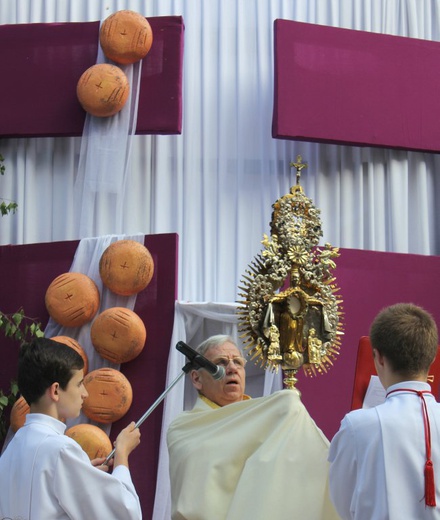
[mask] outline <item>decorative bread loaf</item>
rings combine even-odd
[[[89,372],[84,379],[84,384],[89,395],[84,401],[83,406],[83,412],[88,418],[97,422],[107,424],[115,422],[124,416],[132,405],[133,393],[131,385],[127,378],[120,371],[110,368],[101,368],[96,370]]]
[[[67,327],[80,327],[92,320],[99,308],[100,302],[100,298],[98,289],[94,281],[90,278],[82,273],[69,272],[60,275],[54,279],[47,289],[45,297],[45,302],[47,310],[52,318],[58,323]]]
[[[130,87],[127,76],[118,66],[109,64],[97,64],[88,68],[81,76],[77,84],[77,96],[80,103],[84,110],[90,114],[97,117],[107,117],[112,116],[119,112],[125,105],[130,92]]]
[[[96,350],[103,358],[118,364],[124,363],[132,360],[137,357],[144,348],[147,335],[146,329],[142,320],[135,312],[123,307],[114,307],[106,310],[99,314],[94,321],[91,328],[91,340],[93,345]]]
[[[147,19],[139,13],[129,10],[120,10],[107,17],[102,24],[100,30],[100,44],[105,55],[111,60],[120,64],[132,64],[142,59],[148,54],[153,42],[153,35],[151,27]]]
[[[99,271],[103,284],[113,292],[120,295],[127,296],[136,294],[147,287],[153,277],[154,271],[154,264],[152,256],[148,249],[142,244],[133,240],[119,240],[109,245],[101,256],[99,266]]]
[[[87,454],[91,460],[103,457],[107,457],[112,450],[112,444],[107,434],[102,429],[97,426],[89,424],[77,424],[66,430],[65,434],[75,440],[83,449]]]

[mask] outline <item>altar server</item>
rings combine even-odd
[[[419,307],[412,304],[400,303],[382,310],[372,323],[370,335],[375,365],[379,379],[386,390],[386,402],[373,408],[356,410],[346,415],[338,432],[331,443],[329,455],[330,469],[330,493],[337,510],[343,519],[370,520],[405,520],[440,519],[440,406],[431,392],[431,388],[427,381],[429,370],[436,356],[438,347],[438,334],[436,325],[431,315]]]
[[[88,395],[83,383],[83,359],[76,351],[68,346],[46,338],[39,338],[22,346],[19,353],[18,384],[20,391],[30,406],[30,412],[23,427],[18,430],[0,458],[0,518],[35,520],[90,519],[111,519],[138,520],[142,518],[140,503],[130,475],[128,460],[130,454],[140,443],[140,431],[131,424],[122,431],[117,438],[113,472],[109,475],[107,466],[99,466],[105,459],[95,459],[92,463],[78,443],[64,434],[66,428],[64,421],[78,416],[84,400]]]
[[[309,415],[295,390],[283,390],[266,397],[251,399],[245,395],[245,358],[229,336],[213,336],[199,346],[196,350],[213,363],[225,368],[225,378],[216,380],[205,369],[193,370],[190,374],[194,386],[199,394],[194,409],[181,414],[171,423],[167,437],[170,465],[172,520],[289,520],[300,518],[315,520],[334,520],[338,518],[328,495],[328,441]]]

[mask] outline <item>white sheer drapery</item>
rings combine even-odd
[[[116,233],[178,233],[180,237],[179,266],[179,298],[192,301],[236,301],[239,282],[246,266],[260,250],[263,232],[268,234],[272,203],[288,191],[293,181],[288,163],[300,153],[309,165],[301,180],[306,193],[321,210],[325,240],[338,247],[404,252],[432,255],[440,253],[440,234],[435,201],[440,195],[439,156],[434,154],[275,140],[271,136],[273,93],[273,20],[280,18],[411,37],[438,40],[440,35],[440,0],[352,0],[255,0],[243,2],[232,0],[158,0],[149,2],[137,0],[1,0],[0,23],[56,22],[101,20],[118,9],[132,9],[147,16],[182,15],[185,23],[183,131],[181,136],[134,136],[132,146],[132,158],[125,191],[117,196],[122,205],[120,229],[114,230],[114,203],[103,193],[96,194],[96,209],[89,233],[95,236]],[[18,201],[18,213],[0,219],[0,242],[16,244],[77,239],[76,224],[80,216],[80,208],[72,199],[79,159],[80,138],[41,138],[37,139],[0,139],[0,152],[5,158],[6,174],[0,178],[0,197]]]
[[[137,295],[125,296],[118,295],[106,288],[102,282],[99,271],[99,262],[102,255],[109,245],[119,240],[131,240],[144,244],[144,234],[134,235],[107,235],[94,238],[87,238],[80,240],[69,271],[85,274],[95,282],[100,295],[100,305],[97,315],[107,309],[115,307],[124,307],[133,311],[136,301]],[[50,318],[44,332],[46,337],[67,336],[76,340],[84,350],[88,359],[88,368],[89,372],[105,367],[119,370],[120,365],[102,358],[93,347],[90,334],[92,322],[87,323],[80,327],[64,327]],[[89,420],[82,411],[79,417],[66,421],[68,427],[81,423],[91,423],[102,428],[109,435],[111,430],[111,425],[100,424]]]
[[[129,84],[129,96],[123,108],[112,117],[97,117],[90,114],[86,114],[81,142],[78,169],[76,176],[74,197],[75,207],[80,208],[76,231],[78,237],[86,237],[93,236],[94,225],[94,216],[96,212],[97,194],[114,205],[113,211],[108,213],[109,223],[115,233],[119,233],[122,227],[123,201],[130,165],[132,137],[135,133],[137,117],[142,60],[132,64],[119,66],[126,76]],[[96,64],[108,64],[117,65],[105,56],[98,41],[98,50]]]

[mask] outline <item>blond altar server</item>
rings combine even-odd
[[[178,416],[171,424],[167,436],[170,464],[172,520],[290,520],[297,518],[332,520],[339,518],[331,503],[328,492],[328,441],[316,425],[301,402],[298,393],[292,390],[283,390],[266,397],[251,399],[245,395],[245,358],[229,336],[212,336],[199,346],[196,350],[214,364],[224,367],[226,376],[216,381],[205,369],[194,370],[190,373],[193,384],[200,394],[193,409]]]
[[[339,431],[332,440],[329,453],[330,469],[330,493],[337,510],[343,519],[367,520],[407,520],[440,519],[440,406],[436,401],[427,382],[429,369],[437,354],[438,342],[437,327],[432,317],[421,308],[411,304],[396,304],[381,311],[372,323],[370,337],[377,374],[387,393],[385,402],[373,408],[351,411],[343,420]]]
[[[83,359],[74,349],[47,338],[39,338],[21,347],[19,357],[18,381],[19,389],[30,406],[25,425],[19,429],[8,445],[0,458],[0,518],[31,520],[62,520],[111,519],[140,520],[142,516],[139,499],[132,481],[128,465],[129,454],[140,444],[140,434],[133,423],[124,429],[117,438],[113,473],[109,475],[107,466],[99,466],[105,459],[96,459],[91,463],[87,455],[77,442],[65,435],[65,420],[79,416],[83,401],[88,395],[83,383]]]

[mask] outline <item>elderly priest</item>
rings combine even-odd
[[[215,380],[208,371],[201,369],[190,372],[191,381],[199,393],[197,402],[191,411],[184,412],[171,423],[167,438],[170,462],[172,520],[266,520],[272,518],[279,520],[291,520],[295,518],[334,520],[338,518],[328,496],[328,441],[308,414],[296,391],[283,390],[266,397],[251,399],[244,394],[246,361],[231,337],[221,335],[210,337],[197,348],[198,353],[225,369],[225,378]]]

